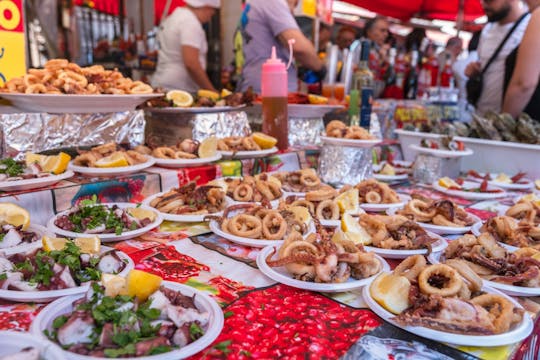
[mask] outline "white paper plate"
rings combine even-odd
[[[267,246],[261,251],[259,253],[257,257],[257,266],[266,276],[278,282],[294,287],[311,291],[330,292],[342,292],[356,289],[371,283],[380,272],[386,271],[390,271],[390,266],[385,260],[378,256],[376,256],[379,261],[382,265],[382,270],[378,273],[366,279],[356,280],[351,278],[343,283],[320,283],[310,282],[294,279],[284,267],[270,267],[266,262],[266,258],[271,254],[274,249],[274,246]],[[271,260],[276,260],[279,249],[275,253]]]
[[[225,106],[203,107],[189,107],[185,108],[181,107],[145,107],[144,110],[151,113],[162,114],[192,114],[215,113],[219,113],[236,111],[240,111],[244,109],[247,105],[241,105],[239,106]]]
[[[83,175],[88,176],[120,176],[135,173],[152,166],[155,162],[154,158],[150,156],[146,156],[149,158],[146,162],[131,166],[117,167],[106,168],[88,167],[74,165],[71,161],[68,168]]]
[[[360,140],[340,138],[331,137],[325,136],[321,136],[321,140],[325,143],[338,146],[354,147],[363,148],[370,148],[382,142],[382,139],[364,140]]]
[[[58,290],[34,291],[29,291],[7,290],[0,289],[0,299],[4,299],[19,302],[49,302],[58,298],[78,294],[85,293],[89,288],[89,283],[87,283],[77,287]],[[118,250],[116,250],[119,256],[126,264],[125,268],[118,275],[125,277],[134,267],[134,263],[128,255]],[[103,253],[114,249],[103,245],[101,248],[101,253]]]
[[[511,285],[488,280],[482,279],[484,285],[497,289],[502,292],[508,295],[513,296],[540,296],[540,287],[527,287]],[[436,264],[440,263],[441,252],[437,253],[433,253],[428,256],[429,263]]]
[[[471,231],[473,235],[478,236],[482,233],[481,228],[483,224],[481,223],[476,223],[471,227]],[[506,249],[510,252],[513,252],[519,249],[519,247],[517,247],[501,242],[499,242],[497,243]]]
[[[524,178],[520,180],[526,183],[508,183],[500,182],[493,180],[493,175],[495,174],[490,174],[490,179],[492,179],[488,181],[488,184],[501,188],[505,189],[514,190],[528,190],[534,188],[534,184],[532,180]],[[484,180],[468,175],[467,180],[480,183]],[[482,176],[485,176],[485,173],[478,173]]]
[[[143,234],[151,230],[160,225],[163,220],[159,212],[152,208],[144,205],[139,206],[144,209],[153,211],[156,215],[156,219],[148,225],[142,228],[135,230],[125,231],[120,236],[113,233],[99,234],[88,234],[69,231],[64,230],[56,226],[54,222],[59,217],[68,213],[68,210],[62,212],[50,219],[47,225],[48,230],[54,233],[65,237],[72,238],[80,237],[86,235],[96,235],[100,238],[102,243],[107,242],[111,242],[130,239]],[[120,208],[124,209],[137,207],[137,204],[129,203],[104,203],[99,205],[104,205],[109,206],[116,205]]]
[[[231,151],[223,151],[219,150],[218,152],[225,158],[232,159],[242,159],[257,158],[264,157],[268,156],[277,152],[279,150],[275,147],[269,149],[254,151],[239,151],[235,152]]]
[[[38,235],[38,239],[31,243],[23,243],[19,245],[13,247],[5,248],[0,248],[0,254],[6,254],[8,255],[16,253],[29,251],[36,248],[41,247],[42,243],[42,237],[45,235],[53,235],[48,230],[48,229],[40,225],[35,224],[31,224],[26,231],[32,231]]]
[[[486,200],[502,198],[507,196],[507,193],[502,189],[488,184],[488,190],[498,189],[503,191],[495,193],[485,193],[471,192],[459,190],[450,190],[446,188],[439,185],[438,181],[434,181],[432,185],[434,189],[443,193],[453,196],[459,197],[464,199],[473,200]],[[461,187],[468,188],[479,188],[479,183],[467,181],[465,181]]]
[[[322,118],[326,114],[332,111],[337,110],[344,109],[344,105],[327,105],[319,104],[321,105],[313,104],[288,104],[288,116],[295,118]]]
[[[428,253],[428,249],[404,250],[384,249],[366,245],[363,247],[368,251],[373,252],[385,258],[398,259],[403,259],[417,254],[424,255]],[[431,238],[435,238],[438,240],[432,244],[432,252],[440,252],[444,250],[448,245],[447,241],[439,235],[435,234],[429,231],[428,234]]]
[[[385,175],[374,173],[373,176],[376,180],[380,181],[389,182],[396,182],[406,180],[408,179],[408,174],[392,175]]]
[[[30,333],[15,331],[0,331],[0,358],[5,356],[12,355],[21,351],[25,348],[31,347],[40,350],[40,360],[62,360],[66,359],[60,347]]]
[[[499,346],[517,343],[529,336],[533,329],[533,323],[529,315],[525,310],[522,322],[514,329],[503,334],[491,335],[479,335],[457,334],[432,329],[420,326],[403,326],[392,320],[396,315],[389,312],[377,303],[371,296],[369,286],[366,286],[362,292],[363,297],[370,309],[383,319],[400,328],[416,335],[440,342],[465,346]],[[504,296],[517,307],[522,308],[518,302],[498,291],[489,287],[485,286],[481,289],[488,293],[493,293]]]
[[[206,158],[186,159],[169,159],[155,158],[155,165],[163,167],[172,168],[177,168],[192,167],[204,165],[212,163],[221,159],[222,156],[221,153],[218,153],[214,156]]]
[[[363,210],[370,212],[384,212],[390,209],[395,208],[401,208],[412,198],[408,195],[400,194],[398,194],[399,198],[403,201],[397,203],[383,204],[381,204],[361,203],[360,206]]]
[[[48,186],[56,183],[62,180],[72,177],[74,175],[74,171],[68,170],[61,174],[48,176],[39,178],[27,179],[11,181],[4,181],[0,182],[0,190],[5,191],[19,191],[39,188]]]
[[[427,231],[440,235],[457,235],[464,234],[470,231],[474,225],[478,224],[482,225],[482,220],[474,214],[467,213],[469,218],[473,220],[474,224],[470,226],[454,227],[446,226],[442,226],[429,223],[425,223],[416,221],[417,225],[418,224]],[[395,215],[398,209],[396,208],[392,208],[387,211],[387,215]]]
[[[213,342],[221,332],[224,322],[223,312],[215,300],[214,300],[204,293],[186,285],[167,281],[163,281],[162,285],[171,290],[180,291],[184,295],[190,297],[194,297],[194,301],[197,308],[201,310],[209,313],[209,323],[205,333],[201,338],[186,346],[169,352],[157,355],[125,358],[122,359],[143,360],[173,360],[186,358],[197,353],[205,348]],[[55,318],[61,315],[70,314],[73,310],[73,302],[83,297],[83,293],[78,295],[72,296],[59,299],[45,307],[33,321],[30,330],[33,335],[46,341],[52,343],[43,333],[44,330],[52,331],[52,324]],[[64,355],[73,360],[108,360],[110,359],[79,355],[65,350],[63,350]]]
[[[150,99],[163,96],[163,94],[134,94],[118,95],[106,94],[88,95],[66,94],[34,94],[2,93],[1,97],[6,99],[12,102],[14,106],[22,110],[29,111],[52,113],[87,113],[110,112],[117,112],[134,110],[137,106]]]
[[[435,149],[425,148],[415,144],[410,144],[410,148],[418,152],[432,155],[436,157],[445,158],[454,158],[472,155],[474,153],[472,149],[467,149],[463,151],[457,151],[449,150]]]

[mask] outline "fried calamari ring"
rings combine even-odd
[[[374,204],[379,204],[382,202],[382,198],[380,194],[378,192],[374,191],[368,191],[365,196],[365,200],[367,203]]]
[[[464,225],[448,220],[447,218],[440,214],[437,215],[432,218],[432,223],[435,225],[450,227],[461,227]]]
[[[427,264],[426,260],[423,255],[415,255],[407,258],[402,261],[394,270],[395,275],[403,276],[412,281],[416,281],[420,273],[424,268]]]
[[[338,205],[332,200],[325,200],[321,202],[317,205],[316,212],[316,216],[318,219],[331,220],[338,220],[340,216],[340,211]]]
[[[175,158],[178,159],[195,159],[198,157],[194,154],[182,151],[176,151],[175,154]]]
[[[274,194],[270,188],[270,182],[265,181],[261,180],[256,180],[255,182],[255,186],[258,191],[262,194],[262,196],[268,200],[272,201],[276,198]]]
[[[48,92],[48,89],[43,84],[39,83],[35,84],[34,84],[27,87],[25,91],[26,94],[44,94]]]
[[[454,296],[459,292],[463,284],[463,281],[455,269],[447,265],[441,264],[437,264],[435,265],[430,265],[421,271],[418,277],[418,283],[421,291],[426,294],[431,295],[437,295],[445,297]]]
[[[27,74],[23,76],[23,82],[26,87],[37,84],[41,84],[42,83],[40,78],[38,78],[38,76],[30,74]]]
[[[248,202],[252,200],[254,194],[254,190],[252,186],[247,184],[240,184],[234,189],[233,194],[233,199],[237,201]]]
[[[342,137],[342,132],[347,128],[346,124],[339,120],[332,120],[327,124],[326,128],[326,132],[328,136],[337,137]]]
[[[481,290],[483,284],[482,280],[464,260],[456,259],[449,259],[445,261],[445,264],[450,266],[458,272],[466,281],[469,288],[473,293]]]
[[[140,81],[135,81],[131,86],[129,89],[129,93],[134,94],[149,94],[153,93],[153,90],[151,86]]]
[[[316,202],[318,202],[326,200],[331,199],[337,196],[338,192],[334,189],[328,186],[328,187],[313,191],[307,192],[305,196],[306,200]]]
[[[371,240],[374,246],[378,247],[389,235],[385,223],[384,223],[374,216],[366,214],[361,214],[359,218],[359,222],[361,226],[365,228],[368,233],[371,237]]]
[[[88,85],[88,81],[86,77],[73,71],[63,71],[58,77],[59,79],[64,80],[66,84],[76,84],[82,88],[86,87]]]
[[[139,152],[132,150],[127,150],[125,153],[127,162],[128,160],[129,165],[133,165],[140,164],[144,163],[148,161],[148,158],[144,155],[139,153]]]
[[[252,137],[245,137],[244,139],[243,137],[242,144],[243,148],[248,151],[254,151],[261,150],[259,145],[254,141]]]
[[[315,205],[311,202],[304,199],[298,199],[300,200],[295,200],[292,204],[291,202],[291,206],[299,206],[307,208],[312,215],[315,211]]]
[[[287,223],[280,213],[276,211],[268,212],[262,221],[262,230],[263,238],[269,240],[279,240],[283,239],[287,230]]]
[[[489,314],[495,329],[495,333],[502,333],[508,331],[513,321],[514,313],[514,305],[508,300],[502,296],[494,294],[483,294],[470,300],[474,304],[480,306],[486,310]]]
[[[310,173],[303,173],[300,177],[300,184],[307,187],[313,187],[318,186],[321,182],[321,181],[317,175],[313,173],[309,172]]]
[[[230,233],[234,235],[246,238],[257,239],[261,238],[262,230],[262,223],[260,219],[255,216],[251,215],[244,214],[240,214],[228,219],[227,227]]]
[[[407,209],[409,209],[413,216],[415,221],[423,222],[427,222],[431,220],[436,214],[436,209],[432,208],[430,209],[428,204],[418,199],[412,199],[406,206]]]
[[[230,147],[229,147],[224,139],[219,139],[218,141],[217,148],[218,150],[225,151],[229,151],[230,149]]]
[[[154,157],[155,157],[163,159],[175,159],[176,157],[175,151],[168,147],[159,147],[155,149],[154,149],[152,153]]]
[[[152,155],[152,149],[151,149],[148,147],[143,145],[139,145],[134,148],[134,151],[136,151],[144,155]]]
[[[76,157],[73,161],[74,164],[79,166],[94,167],[97,160],[97,157],[90,151],[88,151]]]
[[[52,60],[48,60],[44,65],[45,70],[55,71],[60,70],[66,68],[69,63],[68,60],[64,59],[50,59]]]

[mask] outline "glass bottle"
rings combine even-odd
[[[360,126],[361,126],[368,130],[370,129],[370,123],[372,107],[373,95],[375,81],[374,76],[368,65],[370,49],[370,41],[366,40],[363,40],[361,46],[360,60],[358,68],[353,75],[352,89],[357,89],[360,99]]]

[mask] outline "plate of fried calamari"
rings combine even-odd
[[[325,135],[321,135],[321,140],[325,143],[338,146],[343,146],[369,148],[372,147],[382,142],[382,140],[376,138],[368,132],[369,131],[359,126],[348,126],[340,120],[332,120],[327,124]]]
[[[384,272],[363,289],[362,295],[370,309],[385,320],[407,331],[436,341],[465,346],[498,346],[516,343],[526,338],[532,332],[533,322],[529,315],[517,301],[497,290],[485,285],[479,277],[473,277],[460,266],[452,263],[428,265],[421,254],[406,259],[392,272]]]
[[[253,134],[249,136],[232,136],[224,138],[218,139],[217,149],[223,157],[231,159],[241,159],[258,158],[267,156],[275,153],[279,150],[275,146],[277,141],[275,138],[271,138],[261,133],[256,133],[257,135]],[[261,141],[258,137],[264,137],[266,139]],[[266,145],[267,144],[272,146],[261,146],[260,144]],[[271,142],[264,142],[267,138]]]
[[[150,156],[144,154],[141,147],[137,147],[137,150],[124,150],[114,143],[107,143],[107,144],[96,146],[87,151],[80,151],[80,154],[71,161],[68,168],[85,176],[116,176],[129,174],[141,171],[155,164],[155,159]]]
[[[302,208],[296,208],[284,210],[276,209],[272,209],[266,206],[253,204],[236,204],[226,208],[222,216],[209,216],[206,218],[210,220],[210,229],[217,235],[236,243],[243,245],[255,247],[263,247],[271,245],[280,245],[287,236],[292,232],[296,232],[301,236],[306,236],[310,233],[315,231],[315,227],[309,213]]]
[[[305,193],[331,187],[321,181],[317,174],[315,169],[311,168],[307,168],[294,171],[277,172],[271,173],[271,176],[279,180],[283,191],[291,195],[304,195]]]
[[[482,224],[481,219],[474,215],[467,212],[461,207],[449,200],[433,200],[424,197],[418,194],[413,194],[411,200],[401,209],[392,208],[386,212],[390,215],[402,215],[416,222],[425,229],[439,235],[450,235],[463,234],[469,232],[474,224]]]
[[[447,244],[446,240],[438,235],[427,231],[417,223],[401,215],[384,215],[360,214],[358,220],[365,248],[383,257],[401,259],[412,255],[423,254],[442,251],[446,248]]]
[[[137,151],[142,152],[146,155],[152,155],[155,159],[156,165],[171,168],[177,168],[197,166],[208,164],[221,159],[222,155],[217,152],[217,139],[214,137],[209,137],[201,142],[190,139],[184,139],[180,141],[174,146],[155,146],[152,148],[144,146],[139,146],[134,149]]]
[[[225,193],[221,187],[209,185],[196,186],[195,182],[191,182],[183,186],[150,196],[143,201],[144,204],[158,211],[164,220],[183,222],[200,222],[204,221],[206,216],[211,215],[221,215],[226,206],[233,203],[227,200]]]
[[[223,188],[229,198],[235,202],[242,203],[269,203],[273,206],[276,206],[284,194],[281,188],[281,184],[278,179],[266,173],[262,173],[254,176],[236,177],[221,178],[209,182],[209,185],[215,185]]]
[[[367,179],[354,186],[359,192],[359,197],[360,207],[366,211],[375,212],[383,212],[393,208],[402,208],[410,198],[408,195],[398,194],[387,184],[373,179]],[[340,190],[342,191],[346,190],[349,186],[347,186]]]
[[[297,233],[291,233],[280,247],[270,246],[265,247],[259,254],[257,258],[257,265],[264,274],[275,281],[294,287],[311,291],[332,292],[341,292],[356,289],[369,284],[381,271],[389,271],[390,267],[386,261],[372,252],[367,252],[350,241],[343,238],[336,240],[327,234],[323,235],[316,233],[309,234],[305,239]]]

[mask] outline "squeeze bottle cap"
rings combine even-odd
[[[285,63],[278,58],[276,54],[276,49],[273,45],[271,53],[271,57],[262,65],[261,80],[261,95],[264,97],[276,97],[287,96],[288,90],[287,69]]]

